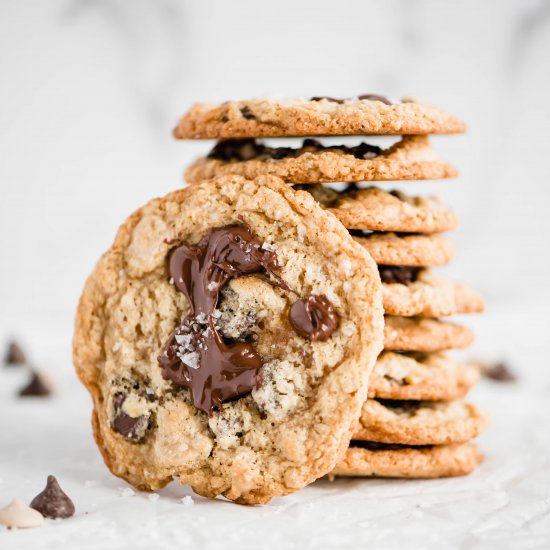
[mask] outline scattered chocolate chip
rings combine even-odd
[[[483,376],[492,380],[500,382],[513,382],[517,381],[517,376],[512,372],[507,364],[503,362],[487,363],[483,362],[479,364],[481,373]]]
[[[6,366],[18,366],[26,364],[27,361],[26,356],[21,347],[17,342],[11,341],[8,345],[4,361]]]
[[[338,316],[334,309],[333,305],[325,295],[312,295],[305,299],[297,300],[291,307],[289,313],[289,320],[291,325],[295,332],[304,338],[313,341],[326,341],[334,331],[338,325]]]
[[[52,474],[47,477],[47,483],[45,489],[34,498],[31,502],[30,507],[39,512],[46,518],[54,519],[67,518],[73,516],[75,512],[75,507],[72,501],[61,488],[57,480]]]
[[[19,498],[14,498],[9,505],[1,509],[0,510],[0,524],[10,529],[13,528],[28,528],[37,527],[43,524],[44,518],[41,513],[29,507]]]
[[[420,267],[383,265],[378,265],[379,274],[383,283],[390,284],[399,284],[408,285],[416,281],[418,274],[421,269]]]
[[[41,397],[48,396],[52,393],[50,387],[41,375],[37,371],[32,371],[30,381],[19,392],[19,396],[24,397]]]
[[[141,441],[144,438],[149,427],[149,417],[142,415],[137,417],[133,417],[125,413],[122,409],[126,396],[118,393],[114,398],[114,417],[112,425],[115,432],[135,442]]]
[[[255,120],[256,116],[254,115],[249,107],[245,105],[246,106],[240,107],[240,111],[243,117],[248,120]]]
[[[384,96],[379,95],[375,94],[365,94],[358,96],[358,100],[362,100],[379,101],[387,105],[392,105],[392,103],[389,99]]]

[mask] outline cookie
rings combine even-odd
[[[464,443],[435,446],[421,446],[417,447],[375,443],[369,442],[352,441],[350,447],[341,461],[332,472],[331,476],[375,477],[398,478],[438,478],[467,475],[482,463],[484,457],[474,444]]]
[[[434,352],[455,349],[462,349],[471,345],[474,340],[474,334],[468,327],[447,321],[430,318],[414,318],[385,315],[384,346],[385,350],[405,351]]]
[[[400,191],[386,191],[376,187],[357,188],[353,185],[342,191],[337,191],[325,186],[304,186],[305,190],[311,193],[320,203],[337,217],[348,229],[357,230],[414,233],[424,233],[428,234],[454,230],[458,225],[458,219],[454,212],[450,209],[436,196],[410,196]]]
[[[450,400],[464,397],[479,379],[479,370],[476,365],[462,363],[442,353],[399,353],[384,351],[378,358],[369,381],[369,397],[396,400]]]
[[[476,313],[484,311],[485,307],[485,300],[479,294],[465,286],[442,278],[434,274],[431,270],[400,266],[384,266],[378,265],[383,287],[384,309],[387,315],[410,317],[416,316],[425,317],[439,317],[457,314]]]
[[[365,143],[352,147],[343,145],[333,146],[323,146],[318,140],[306,139],[300,148],[280,147],[269,147],[253,139],[231,140],[220,141],[210,152],[207,157],[196,160],[185,172],[185,180],[190,183],[197,183],[223,174],[237,174],[251,179],[263,175],[273,175],[281,178],[288,183],[309,184],[336,182],[384,181],[393,180],[425,180],[457,177],[457,171],[441,158],[431,147],[427,136],[406,136],[389,148],[385,149]]]
[[[208,498],[220,495],[241,503],[265,503],[273,496],[290,494],[330,471],[344,453],[367,393],[368,376],[383,343],[383,325],[380,284],[375,263],[334,218],[321,210],[308,193],[297,193],[279,179],[268,177],[251,182],[239,177],[226,177],[183,189],[149,203],[126,219],[110,249],[102,257],[87,282],[77,312],[73,349],[76,371],[94,399],[93,425],[96,441],[110,470],[141,490],[155,490],[176,479]]]
[[[367,135],[384,134],[452,134],[465,132],[466,128],[463,123],[443,110],[408,99],[398,102],[391,101],[384,97],[371,94],[366,94],[354,98],[340,99],[317,97],[309,99],[291,99],[279,100],[266,98],[226,102],[219,104],[195,104],[180,120],[174,131],[174,136],[179,139],[246,138],[292,136]]]
[[[476,406],[459,400],[451,401],[394,401],[369,399],[364,403],[360,420],[355,431],[352,439],[378,442],[383,443],[394,443],[408,445],[439,445],[463,442],[476,437],[488,426],[488,415]]]
[[[445,265],[454,258],[454,248],[449,240],[437,234],[429,235],[398,233],[391,232],[387,233],[379,232],[365,233],[361,231],[353,232],[355,240],[365,247],[377,264],[388,265],[427,267]]]

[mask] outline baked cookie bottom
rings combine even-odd
[[[411,446],[387,445],[370,442],[352,442],[345,455],[331,473],[330,477],[340,476],[361,477],[404,478],[440,478],[467,475],[483,462],[483,455],[476,446],[470,443],[463,443],[435,446]]]

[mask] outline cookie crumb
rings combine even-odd
[[[194,505],[194,501],[191,496],[188,495],[180,499],[180,503],[186,507],[188,507]]]

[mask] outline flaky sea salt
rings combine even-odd
[[[211,291],[215,290],[218,286],[218,284],[212,281],[213,282],[208,283],[207,288],[210,292]]]
[[[192,353],[178,354],[178,356],[182,362],[186,364],[189,368],[196,369],[198,369],[199,355],[197,352],[190,352]]]
[[[276,249],[275,246],[267,242],[264,242],[261,247],[264,251],[265,250],[273,252],[277,250]]]
[[[194,505],[194,502],[191,496],[188,495],[180,499],[180,503],[187,507]]]
[[[196,321],[200,324],[207,324],[208,319],[207,318],[206,314],[202,312],[200,312],[196,317]]]
[[[122,343],[120,339],[112,346],[112,352],[115,353],[119,351],[122,345]]]
[[[135,491],[128,487],[127,487],[120,489],[120,496],[123,497],[132,497],[136,495]]]
[[[160,496],[160,495],[156,493],[152,493],[148,495],[148,500],[152,502],[155,502],[159,500]]]

